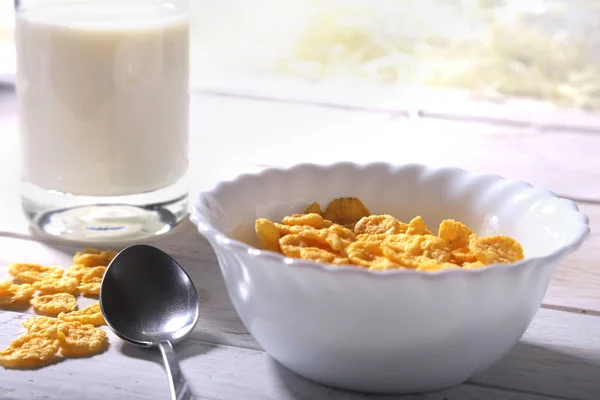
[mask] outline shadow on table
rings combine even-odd
[[[520,341],[504,358],[484,372],[466,382],[467,386],[474,390],[471,395],[467,395],[471,390],[463,391],[455,387],[440,391],[427,393],[401,396],[397,395],[370,395],[334,389],[308,380],[289,370],[271,358],[270,363],[274,375],[286,393],[285,398],[300,400],[318,398],[334,400],[340,399],[364,399],[441,400],[459,399],[467,396],[486,394],[514,399],[520,393],[526,398],[545,397],[596,400],[600,391],[600,354],[587,354],[575,355],[553,348]]]
[[[599,398],[600,388],[600,355],[597,351],[597,345],[579,343],[569,349],[568,338],[564,338],[567,346],[556,347],[552,346],[544,346],[523,341],[516,344],[506,356],[494,365],[468,381],[473,384],[506,388],[512,390],[562,398],[584,399],[595,400]],[[589,351],[581,351],[587,347]]]
[[[351,400],[354,399],[364,399],[365,395],[358,393],[349,392],[328,387],[306,379],[288,369],[269,356],[269,362],[275,379],[279,381],[285,394],[284,398],[302,400],[307,399],[340,399],[342,398]]]
[[[448,391],[439,391],[426,394],[400,395],[368,394],[337,389],[314,382],[302,377],[288,369],[273,359],[269,358],[270,365],[274,376],[279,382],[285,394],[282,398],[297,400],[309,400],[316,399],[339,400],[370,399],[395,400],[451,400],[458,399],[458,397],[448,397]]]
[[[174,349],[176,353],[177,357],[180,362],[189,358],[207,354],[219,345],[209,343],[199,342],[200,341],[186,339],[174,345]],[[128,343],[123,341],[119,349],[122,354],[128,357],[154,362],[162,366],[164,364],[162,358],[160,351],[157,347],[149,348],[145,348]],[[214,337],[213,341],[218,341],[218,339]]]

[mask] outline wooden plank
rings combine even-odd
[[[473,124],[432,120],[395,118],[392,113],[377,114],[357,111],[337,110],[307,105],[282,104],[209,96],[194,95],[192,99],[190,173],[193,190],[203,187],[204,182],[231,176],[233,172],[244,172],[249,164],[288,165],[299,162],[330,162],[336,160],[408,162],[420,162],[432,165],[454,165],[478,172],[496,173],[509,178],[523,179],[566,196],[600,200],[600,160],[591,149],[600,148],[600,135],[577,134],[573,132],[546,132],[542,133],[483,124]],[[0,89],[0,129],[2,133],[2,145],[0,149],[0,183],[3,189],[0,193],[0,233],[16,233],[31,236],[25,219],[20,211],[18,166],[19,162],[16,101],[12,92]]]
[[[600,317],[561,312],[552,310],[540,310],[535,320],[519,345],[503,360],[474,381],[476,383],[514,390],[527,390],[535,394],[550,396],[558,394],[562,397],[586,400],[596,400],[592,393],[600,393],[600,381],[596,380],[600,373],[600,331]],[[191,337],[195,340],[241,347],[256,350],[262,349],[248,333],[238,317],[230,301],[214,256],[208,244],[199,236],[192,236],[192,224],[183,224],[181,235],[192,239],[187,243],[175,235],[156,244],[176,257],[189,272],[197,286],[201,299],[201,309],[199,323]],[[17,260],[33,261],[68,265],[75,249],[62,246],[48,246],[33,241],[4,238],[0,238],[0,246],[3,250],[0,260],[0,279],[6,275],[6,262]]]
[[[420,162],[432,165],[453,165],[475,171],[500,174],[509,178],[522,179],[567,196],[600,200],[600,160],[593,149],[600,149],[600,135],[581,133],[574,131],[541,131],[488,124],[418,118],[401,118],[393,113],[374,113],[357,110],[333,109],[309,105],[287,104],[194,94],[191,99],[191,161],[197,176],[211,172],[211,168],[218,163],[288,165],[299,162],[330,162],[335,160],[407,162]],[[17,137],[17,123],[14,93],[0,90],[0,128],[3,132],[3,144],[0,148],[1,166],[12,164],[6,171],[11,171],[18,164]]]
[[[575,311],[592,312],[600,315],[600,204],[580,204],[580,210],[587,215],[590,221],[592,231],[588,239],[581,248],[563,261],[556,271],[544,300],[544,304],[556,308],[571,309]]]
[[[301,105],[196,95],[192,100],[193,113],[191,123],[193,135],[192,140],[195,158],[228,160],[276,165],[288,165],[300,162],[329,162],[341,159],[362,162],[374,161],[405,162],[419,162],[431,165],[452,165],[483,173],[495,173],[509,178],[520,179],[567,196],[600,200],[600,160],[592,149],[600,149],[600,135],[579,134],[575,131],[543,131],[505,127],[479,123],[469,123],[419,118],[411,119],[398,117],[391,113],[375,113]],[[204,150],[208,147],[223,150],[212,156]]]
[[[576,399],[594,400],[600,398],[600,340],[600,317],[582,315],[551,310],[540,310],[528,330],[517,345],[499,362],[470,381],[475,383],[486,384],[531,392]]]
[[[511,97],[487,100],[466,90],[446,88],[420,88],[413,90],[391,86],[355,81],[330,81],[326,79],[315,82],[295,77],[269,74],[255,74],[247,70],[224,73],[220,67],[217,71],[207,66],[203,59],[193,68],[195,72],[191,77],[191,88],[193,93],[224,96],[245,99],[259,99],[270,102],[321,105],[336,109],[361,109],[376,112],[393,112],[399,114],[416,114],[440,118],[485,121],[489,124],[516,126],[527,126],[545,128],[557,128],[598,133],[600,125],[600,117],[598,113],[525,98]]]
[[[87,359],[69,359],[41,369],[32,371],[4,370],[0,375],[0,398],[7,400],[27,399],[32,400],[43,400],[129,399],[168,398],[167,380],[158,351],[138,348],[121,341],[109,332],[111,345],[106,353]],[[175,347],[183,369],[195,394],[200,399],[224,400],[255,399],[259,400],[316,399],[374,399],[380,397],[342,391],[315,384],[296,375],[275,362],[262,351],[205,343],[187,339]],[[418,400],[445,400],[456,399],[469,400],[488,399],[511,400],[533,400],[556,399],[556,397],[531,394],[467,384],[446,390],[422,395],[384,397],[389,399]],[[23,332],[20,324],[26,315],[0,311],[0,345],[4,346],[15,336]]]

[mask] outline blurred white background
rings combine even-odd
[[[192,0],[192,84],[195,90],[224,92],[247,95],[374,107],[440,111],[440,107],[452,108],[452,114],[471,115],[476,107],[478,117],[529,119],[533,123],[550,123],[551,113],[572,111],[558,120],[573,118],[573,125],[598,126],[598,118],[589,119],[600,107],[600,3],[595,0],[220,0]],[[0,72],[14,71],[14,55],[12,51],[12,1],[4,0],[0,3]],[[516,118],[514,109],[523,110]]]

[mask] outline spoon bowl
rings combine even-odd
[[[147,245],[133,245],[122,250],[109,264],[102,282],[100,293],[100,306],[108,326],[118,337],[135,345],[146,347],[157,346],[161,351],[171,383],[171,394],[173,399],[191,399],[191,393],[177,362],[172,344],[180,341],[192,332],[198,320],[199,312],[199,300],[197,291],[190,277],[177,261],[158,248]]]

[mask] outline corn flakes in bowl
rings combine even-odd
[[[214,249],[233,305],[251,335],[278,362],[306,378],[334,387],[365,392],[408,393],[436,390],[459,384],[495,363],[519,340],[536,314],[557,264],[581,246],[589,231],[589,221],[572,202],[523,182],[506,180],[498,176],[474,174],[458,168],[433,168],[416,164],[403,165],[338,163],[330,165],[301,164],[287,169],[269,169],[218,184],[214,189],[201,193],[192,210],[192,220]]]

